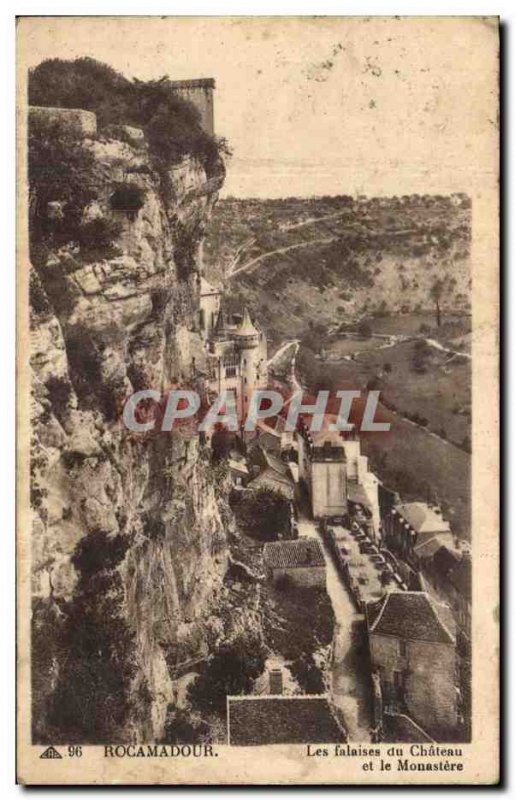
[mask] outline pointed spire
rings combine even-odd
[[[259,335],[259,332],[254,325],[252,321],[247,307],[245,307],[243,317],[241,322],[239,326],[235,332],[235,335],[242,336],[248,336]]]
[[[227,333],[228,324],[227,313],[226,315],[224,297],[222,296],[217,317],[214,328],[215,335],[221,335]]]

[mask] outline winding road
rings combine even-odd
[[[283,254],[298,249],[316,244],[328,244],[338,239],[338,237],[336,236],[322,238],[310,240],[311,241],[297,243],[263,253],[245,264],[237,268],[227,272],[226,278],[230,279],[243,272],[246,272],[252,269],[270,257],[277,254]]]
[[[471,360],[471,354],[466,352],[456,351],[449,348],[444,347],[441,343],[436,340],[426,338],[425,341],[429,346],[448,354],[452,357],[456,356],[460,356],[465,358]]]

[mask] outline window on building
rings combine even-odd
[[[227,366],[225,372],[226,377],[235,377],[236,375],[236,367],[234,366]]]
[[[404,658],[407,654],[407,646],[406,641],[401,639],[400,641],[399,639],[399,655]]]

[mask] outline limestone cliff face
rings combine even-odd
[[[191,381],[192,363],[202,367],[203,349],[198,331],[199,247],[221,183],[221,176],[208,176],[199,162],[187,157],[178,165],[155,169],[141,131],[124,127],[117,138],[85,139],[84,144],[94,155],[98,197],[83,210],[83,221],[107,220],[117,234],[104,252],[84,249],[69,241],[34,258],[31,301],[32,432],[31,464],[33,519],[32,554],[33,593],[39,607],[73,599],[78,577],[71,558],[79,542],[97,532],[123,537],[129,548],[117,570],[124,586],[124,612],[136,640],[135,691],[144,686],[147,699],[123,733],[136,740],[154,740],[162,735],[166,706],[173,694],[168,666],[196,655],[210,644],[205,629],[211,610],[220,605],[228,557],[227,532],[232,523],[220,486],[215,488],[206,452],[197,439],[175,434],[130,434],[121,422],[122,401],[133,391],[147,386],[161,391],[178,381]],[[110,200],[115,186],[128,181],[143,189],[144,202],[140,210],[112,210]],[[58,679],[60,665],[57,657],[50,666],[48,685],[39,691],[42,705]],[[60,197],[53,204],[58,215]],[[216,623],[209,637],[216,639]]]

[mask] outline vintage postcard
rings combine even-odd
[[[499,781],[499,373],[498,102],[499,19],[491,17],[67,17],[18,17],[18,454],[17,471],[18,683],[18,782],[25,784],[313,784],[493,784]]]

